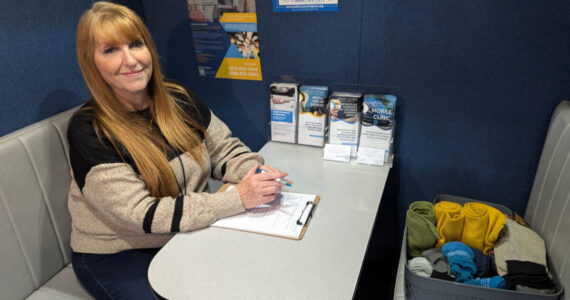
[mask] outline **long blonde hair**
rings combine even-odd
[[[163,80],[154,43],[147,28],[139,17],[127,7],[107,2],[97,2],[80,17],[77,29],[76,44],[78,61],[82,74],[94,100],[92,111],[94,116],[93,125],[99,137],[103,135],[108,137],[116,151],[125,160],[116,142],[123,146],[131,156],[151,195],[157,197],[170,196],[175,197],[179,194],[178,184],[167,159],[168,143],[175,149],[182,152],[189,152],[202,166],[204,159],[200,153],[201,135],[205,133],[203,126],[189,116],[177,103],[172,93],[184,94],[192,105],[196,107],[186,90],[180,86]],[[130,42],[141,39],[150,52],[152,59],[152,75],[147,87],[151,101],[150,113],[160,132],[150,129],[147,122],[127,111],[102,77],[95,64],[94,53],[96,42],[96,36],[111,44]],[[164,136],[166,143],[160,134]]]

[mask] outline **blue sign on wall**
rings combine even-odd
[[[273,0],[273,6],[275,12],[295,12],[318,11],[338,11],[338,0]]]

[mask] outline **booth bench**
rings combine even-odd
[[[0,235],[1,239],[0,264],[2,268],[0,284],[0,299],[92,299],[77,280],[70,263],[71,259],[70,242],[71,219],[67,207],[67,199],[71,178],[66,134],[68,121],[75,109],[71,109],[0,138]]]

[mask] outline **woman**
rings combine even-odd
[[[77,53],[79,65],[92,97],[70,120],[68,134],[70,157],[73,174],[68,204],[72,219],[71,247],[73,267],[78,278],[90,293],[98,299],[119,298],[152,299],[153,295],[147,280],[147,268],[154,254],[177,232],[185,232],[205,227],[216,220],[274,200],[282,187],[275,179],[288,175],[269,166],[262,166],[263,158],[232,137],[228,128],[196,97],[177,84],[163,80],[159,67],[157,54],[148,30],[137,15],[126,7],[106,2],[97,2],[81,16],[77,30]],[[207,181],[212,176],[223,181],[237,184],[237,188],[227,192],[211,194],[207,193]],[[256,173],[258,166],[267,172]]]

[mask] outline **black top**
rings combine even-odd
[[[108,137],[103,136],[99,139],[93,127],[93,114],[89,111],[79,111],[70,120],[67,134],[70,150],[69,148],[71,166],[73,171],[74,177],[81,190],[85,183],[85,178],[90,169],[98,165],[106,163],[129,163],[138,175],[140,173],[130,155],[119,142],[114,141],[116,146],[121,151],[121,155],[117,153]],[[189,93],[195,105],[194,107],[183,94],[175,93],[171,94],[181,101],[175,101],[188,115],[192,119],[199,123],[206,130],[211,122],[211,116],[209,108],[193,93]],[[139,117],[148,122],[158,130],[159,130],[151,116],[150,111],[150,107],[133,113],[133,117]],[[171,148],[166,155],[169,161],[182,153]],[[95,101],[91,99],[84,104],[82,108],[92,107]],[[124,156],[125,162],[120,156]],[[204,138],[203,133],[200,138]]]

